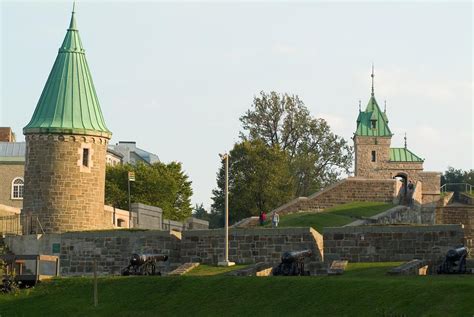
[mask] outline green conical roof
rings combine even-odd
[[[388,126],[388,119],[385,113],[381,111],[373,94],[372,95],[367,106],[365,111],[360,111],[357,120],[357,124],[356,135],[361,136],[393,136]],[[376,122],[375,123],[375,128],[373,128],[372,121]]]
[[[75,14],[73,11],[70,24],[52,69],[37,105],[31,120],[23,130],[24,134],[35,133],[60,133],[103,136],[110,138],[111,134],[106,125],[104,120],[85,55],[76,25]]]

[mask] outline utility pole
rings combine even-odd
[[[131,199],[130,186],[130,182],[135,181],[135,172],[128,171],[128,201],[129,219],[129,228],[133,227],[132,226],[132,220],[133,222],[131,207]],[[139,223],[138,214],[139,214],[137,211],[137,228]]]
[[[221,160],[225,160],[225,260],[220,262],[218,262],[218,266],[231,266],[235,265],[235,263],[229,261],[229,242],[228,235],[229,231],[228,224],[229,217],[228,198],[228,181],[229,159],[229,155],[226,153],[222,154],[219,154]]]

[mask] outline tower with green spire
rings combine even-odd
[[[392,178],[400,174],[407,178],[411,175],[415,177],[418,172],[423,171],[423,160],[406,148],[390,148],[392,138],[393,134],[388,125],[389,121],[386,112],[386,106],[381,110],[375,97],[374,86],[374,68],[372,64],[371,80],[372,78],[371,96],[367,105],[363,112],[359,107],[359,113],[357,119],[356,130],[353,137],[355,153],[355,176],[367,178],[382,178],[380,179]]]
[[[111,227],[111,223],[104,211],[105,159],[107,146],[112,134],[106,126],[78,30],[73,9],[69,26],[30,122],[23,129],[27,145],[25,172],[25,188],[23,212],[38,219],[45,232],[52,233],[98,229]]]

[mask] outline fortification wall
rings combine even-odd
[[[263,262],[277,265],[280,261],[282,253],[286,251],[296,251],[308,249],[312,250],[313,255],[308,260],[309,265],[321,263],[323,258],[323,244],[322,237],[318,232],[311,228],[280,228],[276,229],[231,229],[229,233],[229,260],[241,264]],[[224,261],[224,230],[220,229],[206,230],[186,231],[182,233],[181,254],[181,260],[183,263],[188,262],[199,262],[207,264],[216,264],[220,261]]]
[[[105,161],[106,150],[108,142],[107,138],[75,135],[51,135],[31,134],[25,136],[27,150],[25,170],[25,187],[23,211],[26,215],[37,216],[45,232],[51,233],[112,228],[109,214],[104,211]],[[82,156],[84,148],[88,150],[89,155],[87,168],[83,164]]]
[[[441,224],[459,224],[463,225],[464,232],[465,236],[465,240],[463,242],[471,251],[471,256],[474,255],[474,205],[448,205],[446,206],[440,206],[436,208],[436,223]]]
[[[385,179],[381,180],[377,179],[351,178],[347,178],[317,193],[306,198],[302,197],[294,200],[274,210],[281,214],[285,214],[300,211],[321,211],[324,209],[337,205],[351,202],[360,201],[393,202],[397,198],[396,180],[392,179]]]
[[[431,261],[436,263],[443,259],[448,249],[463,243],[464,234],[460,225],[433,225],[431,226],[371,226],[326,228],[324,234],[324,259],[326,263],[330,263],[334,260],[347,260],[351,262],[375,262],[408,261],[414,259],[419,259]]]

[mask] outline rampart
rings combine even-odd
[[[463,243],[464,234],[461,225],[448,225],[410,226],[370,226],[326,228],[324,234],[324,259],[327,264],[334,260],[347,260],[351,262],[376,262],[409,261],[413,259],[419,259],[437,262],[444,257],[448,249]]]
[[[396,180],[392,179],[369,179],[350,177],[330,186],[323,190],[308,197],[300,197],[276,209],[277,213],[284,214],[300,211],[320,211],[341,204],[358,201],[387,202],[393,202],[397,198],[396,184]]]
[[[441,206],[436,209],[436,223],[441,224],[462,224],[464,232],[465,238],[463,242],[471,251],[471,256],[474,255],[474,205],[460,205],[462,204],[453,205],[455,204],[442,207]]]

